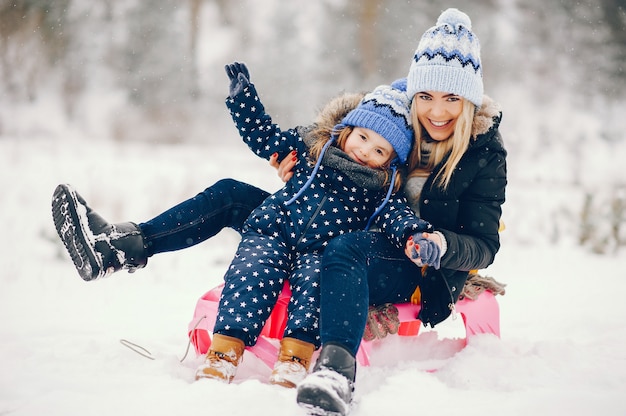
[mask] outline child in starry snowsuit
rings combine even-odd
[[[285,281],[289,281],[292,294],[288,308],[288,317],[278,359],[270,379],[270,383],[293,387],[306,376],[313,351],[320,346],[318,323],[320,258],[329,240],[338,235],[357,230],[367,229],[399,184],[396,178],[396,167],[407,160],[413,140],[407,95],[388,86],[380,86],[364,96],[355,108],[337,100],[320,113],[316,124],[308,129],[299,128],[282,131],[265,112],[244,64],[234,63],[225,67],[231,81],[230,95],[226,102],[232,117],[244,141],[258,156],[268,159],[276,152],[281,159],[295,150],[300,158],[294,170],[294,176],[283,188],[267,198],[248,218],[242,230],[242,240],[226,275],[214,330],[214,338],[205,362],[197,371],[196,378],[209,378],[230,382],[234,376],[245,347],[254,345],[282,290]],[[414,223],[413,232],[429,229],[428,222]]]

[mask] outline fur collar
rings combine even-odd
[[[315,120],[315,124],[323,128],[328,128],[330,131],[336,125],[340,123],[343,118],[352,110],[357,107],[360,101],[364,96],[366,94],[360,93],[342,93],[342,94],[330,100],[319,112]]]
[[[319,112],[315,122],[319,126],[331,129],[343,119],[350,111],[356,107],[365,94],[363,93],[344,93],[330,100]],[[495,126],[495,118],[499,117],[501,109],[498,103],[488,96],[484,94],[482,106],[478,110],[473,120],[472,133],[473,137],[486,133]]]
[[[476,137],[487,132],[493,128],[500,116],[501,110],[499,104],[485,94],[483,97],[483,103],[474,116],[472,127],[472,137]]]

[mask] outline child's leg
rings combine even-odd
[[[263,235],[247,233],[243,238],[224,278],[225,284],[220,299],[214,332],[236,337],[243,340],[246,346],[255,345],[266,321],[271,313],[282,290],[285,279],[288,278],[291,267],[291,261],[280,241]]]
[[[320,308],[319,293],[319,273],[321,261],[318,255],[309,253],[298,256],[295,268],[290,277],[290,285],[292,294],[288,309],[288,315],[287,324],[282,341],[278,359],[270,377],[270,383],[292,388],[305,378],[309,369],[313,353],[320,343],[319,328],[319,312]]]
[[[104,277],[114,272],[125,269],[131,272],[146,265],[148,256],[145,248],[143,236],[140,229],[136,224],[131,222],[112,224],[90,208],[82,197],[70,185],[60,184],[55,189],[52,200],[52,216],[56,230],[79,274],[83,280],[89,281]]]
[[[69,185],[59,185],[55,190],[52,201],[52,216],[59,236],[63,242],[80,276],[86,281],[93,280],[123,269],[131,271],[145,266],[149,257],[157,253],[177,250],[192,246],[213,236],[226,226],[239,230],[247,217],[268,195],[265,191],[247,184],[233,180],[227,179],[218,182],[196,196],[175,206],[151,220],[141,224],[129,223],[111,224],[88,206],[87,202]]]
[[[288,315],[287,324],[284,333],[284,337],[293,337],[314,344],[317,349],[320,345],[320,333],[319,326],[320,304],[320,280],[321,256],[317,254],[306,253],[298,256],[295,267],[289,278],[292,293],[288,309]]]
[[[230,382],[234,376],[245,346],[251,346],[255,344],[280,294],[291,267],[290,259],[283,246],[275,239],[256,234],[246,234],[240,244],[237,252],[225,276],[225,283],[219,303],[214,331],[214,338],[218,343],[213,342],[204,363],[197,371],[196,378],[210,378]]]
[[[154,218],[139,225],[145,237],[146,246],[149,255],[187,248],[204,241],[217,234],[224,228],[228,227],[240,231],[245,220],[256,207],[260,205],[269,194],[262,190],[251,185],[231,179],[223,179],[191,198],[167,210]]]

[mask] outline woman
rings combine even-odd
[[[449,9],[441,14],[436,25],[425,32],[417,48],[406,82],[407,94],[412,98],[411,113],[416,139],[404,192],[416,213],[433,225],[435,231],[420,236],[436,243],[436,258],[428,260],[430,267],[422,267],[427,262],[415,253],[415,242],[409,241],[402,250],[402,241],[389,242],[381,233],[356,232],[340,236],[330,242],[322,262],[320,327],[322,347],[313,371],[298,385],[297,402],[315,415],[346,415],[350,409],[356,372],[356,354],[366,326],[368,306],[409,301],[417,288],[421,297],[420,319],[426,325],[434,326],[448,317],[452,311],[470,270],[483,268],[492,263],[500,246],[498,231],[506,183],[506,153],[498,130],[501,114],[491,99],[483,95],[479,41],[472,32],[470,17],[455,9]],[[406,213],[382,212],[380,218],[387,218],[379,225],[383,228],[400,229]]]

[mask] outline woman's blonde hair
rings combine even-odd
[[[309,149],[309,158],[312,163],[315,164],[320,156],[323,146],[329,141],[333,134],[337,136],[334,145],[342,150],[348,137],[353,130],[353,126],[346,126],[337,132],[330,129],[321,127],[313,130],[309,133],[314,140]],[[380,167],[380,170],[386,174],[384,185],[390,184],[390,175],[391,171],[388,163],[385,165]],[[397,192],[401,188],[402,182],[402,176],[399,170],[396,173],[396,177],[393,192]]]
[[[409,177],[418,176],[428,176],[438,164],[442,162],[447,155],[449,156],[442,168],[434,179],[433,184],[437,183],[441,188],[445,190],[449,184],[452,176],[456,167],[469,145],[471,137],[473,120],[476,108],[474,104],[467,99],[463,99],[463,106],[462,111],[457,120],[454,131],[451,138],[441,141],[434,141],[431,145],[430,155],[425,165],[422,164],[422,128],[417,115],[416,95],[412,98],[411,111],[411,119],[414,127],[415,137],[414,147],[409,157],[408,164]]]

